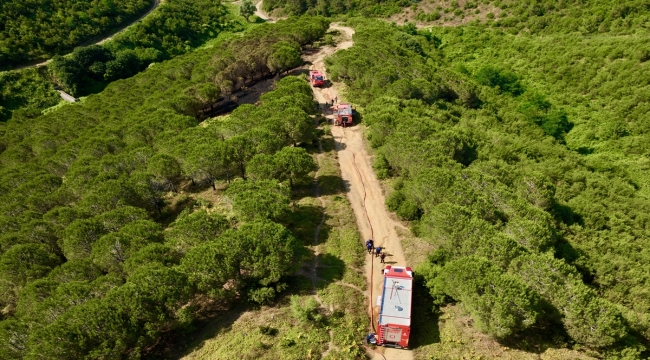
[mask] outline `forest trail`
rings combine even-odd
[[[271,23],[275,23],[277,21],[276,20],[269,17],[262,9],[263,0],[261,0],[256,4],[256,8],[255,15],[257,16],[263,20]]]
[[[395,228],[401,225],[391,218],[385,206],[385,201],[381,186],[371,166],[371,159],[365,148],[361,130],[356,126],[345,128],[332,126],[331,130],[336,142],[336,147],[342,177],[346,184],[347,194],[354,212],[358,226],[364,240],[373,238],[378,246],[382,247],[387,254],[386,263],[402,266],[406,265],[401,245]],[[316,53],[303,57],[312,63],[310,69],[318,69],[327,76],[325,70],[324,59],[339,50],[350,48],[353,44],[352,37],[354,29],[336,24],[332,24],[330,29],[338,30],[345,39],[338,43],[336,47],[326,46]],[[371,280],[370,293],[366,292],[369,302],[369,309],[372,313],[373,323],[377,313],[374,304],[381,290],[382,278],[381,271],[383,267],[380,263],[379,259],[368,255],[365,265],[366,277]],[[374,360],[386,359],[391,360],[413,360],[413,355],[411,351],[379,347],[377,353],[372,354]],[[321,105],[339,97],[338,91],[340,84],[331,83],[331,87],[321,88],[313,88],[316,99]],[[326,118],[333,119],[332,115],[326,112]],[[365,246],[362,242],[358,246]],[[359,334],[360,338],[366,334]]]
[[[108,35],[96,41],[86,42],[79,45],[80,46],[100,45],[112,39],[116,35],[124,31],[147,16],[157,8],[165,0],[154,0],[154,3],[151,8],[137,19],[129,23],[122,26]],[[52,59],[48,59],[34,64],[24,65],[11,69],[12,70],[20,70],[30,68],[40,67],[46,65],[52,61]],[[63,55],[66,56],[71,53]]]

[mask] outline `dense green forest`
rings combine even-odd
[[[458,301],[471,316],[478,329],[513,346],[526,346],[536,335],[552,346],[570,346],[610,358],[645,358],[650,337],[649,265],[647,223],[649,211],[646,120],[648,71],[642,38],[605,35],[586,37],[579,34],[544,36],[516,35],[486,27],[436,28],[418,31],[414,25],[399,27],[382,22],[356,19],[355,47],[336,53],[327,62],[331,78],[348,83],[348,98],[360,105],[371,146],[376,149],[375,169],[381,178],[393,178],[394,186],[386,205],[404,220],[411,220],[415,233],[439,248],[419,270],[437,306]]]
[[[400,0],[378,1],[370,0],[334,1],[326,0],[322,1],[302,0],[297,1],[275,0],[265,0],[263,3],[263,10],[270,11],[278,10],[280,13],[294,15],[305,14],[329,16],[340,14],[371,16],[376,16],[383,17],[400,12],[402,7],[410,5],[412,1],[406,0]]]
[[[231,28],[232,19],[228,18],[226,9],[216,0],[175,0],[166,2],[156,11],[132,28],[118,35],[107,44],[76,48],[70,57],[56,56],[48,67],[55,82],[71,94],[81,96],[96,92],[111,81],[132,76],[153,62],[157,62],[185,53],[199,45],[209,37],[215,37],[218,32],[224,29],[236,30]]]
[[[36,112],[54,105],[61,99],[54,90],[55,85],[75,96],[84,96],[101,91],[106,85],[115,80],[129,77],[143,70],[151,63],[163,61],[188,52],[225,31],[238,32],[245,29],[245,24],[230,13],[218,1],[212,0],[191,1],[187,0],[168,0],[144,19],[106,43],[84,47],[77,47],[68,57],[56,56],[47,67],[16,71],[0,72],[0,121],[5,121],[10,118],[13,111]]]
[[[185,330],[211,303],[222,309],[246,299],[262,304],[287,287],[283,277],[293,272],[304,252],[301,241],[286,228],[291,225],[290,187],[316,167],[309,153],[293,145],[312,141],[315,135],[310,114],[315,110],[310,87],[304,79],[288,76],[277,83],[275,90],[262,96],[259,105],[241,106],[227,118],[200,125],[197,119],[205,107],[241,88],[250,79],[285,71],[300,62],[300,48],[322,37],[329,23],[322,18],[303,17],[260,26],[237,37],[154,66],[129,79],[114,81],[102,93],[88,97],[86,101],[40,115],[18,112],[8,122],[0,124],[0,187],[2,194],[0,213],[0,305],[3,309],[0,325],[0,358],[105,359],[137,358],[157,344],[162,333]],[[179,190],[212,188],[227,185],[228,206],[215,208]]]
[[[106,0],[79,1],[75,0],[9,0],[0,2],[0,70],[27,62],[49,58],[56,54],[64,54],[85,41],[118,27],[135,19],[154,4],[154,0],[122,0],[118,1]]]

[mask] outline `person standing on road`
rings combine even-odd
[[[373,245],[369,242],[367,242],[366,245],[367,250],[370,255],[372,253]]]
[[[380,255],[382,248],[379,246],[378,245],[375,249],[375,257],[378,257]]]
[[[385,263],[385,259],[386,255],[385,253],[381,253],[380,258],[380,263]]]

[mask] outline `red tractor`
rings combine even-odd
[[[311,85],[315,87],[323,86],[324,84],[324,78],[322,74],[317,70],[310,70],[309,73]]]
[[[351,105],[346,103],[336,104],[333,108],[333,114],[336,115],[335,124],[341,126],[345,127],[353,124],[353,109]]]

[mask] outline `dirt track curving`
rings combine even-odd
[[[256,4],[256,8],[255,15],[264,20],[271,23],[275,23],[276,20],[275,20],[271,18],[262,10],[263,0],[261,0]]]
[[[387,254],[386,260],[387,264],[406,265],[399,238],[395,229],[402,226],[390,217],[384,203],[385,199],[379,182],[371,166],[371,159],[365,148],[362,133],[359,127],[355,126],[347,128],[332,126],[332,133],[335,138],[338,157],[343,179],[346,184],[349,199],[353,208],[359,229],[364,239],[374,238],[376,244],[382,247]],[[354,30],[348,27],[332,24],[331,29],[337,30],[346,38],[335,47],[329,46],[323,48],[318,52],[304,58],[312,63],[310,68],[319,70],[325,74],[324,58],[339,50],[348,48],[353,45],[352,37]],[[374,304],[381,288],[382,277],[381,273],[382,265],[377,258],[368,255],[365,266],[367,278],[372,280],[371,293],[367,293],[369,300],[369,310],[376,314]],[[378,348],[383,355],[373,354],[373,359],[402,360],[414,359],[411,351],[388,348]],[[340,84],[333,83],[329,88],[314,88],[314,95],[318,102],[322,105],[339,97],[339,91]],[[326,112],[326,117],[333,119],[332,115]],[[363,247],[363,242],[358,245]]]

